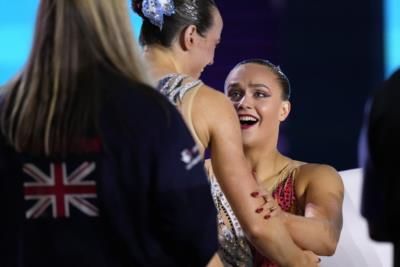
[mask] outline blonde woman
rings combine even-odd
[[[0,141],[0,202],[2,206],[0,244],[1,266],[110,266],[205,266],[217,250],[215,211],[199,154],[194,150],[195,144],[178,112],[165,98],[149,87],[142,61],[137,52],[138,48],[133,39],[127,12],[126,0],[41,0],[38,12],[33,46],[27,64],[13,80],[7,83],[0,97],[1,132]]]

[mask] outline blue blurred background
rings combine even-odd
[[[357,167],[357,143],[365,102],[373,90],[400,65],[400,0],[339,0],[335,1],[295,0],[269,0],[245,2],[234,0],[217,0],[225,23],[221,44],[216,53],[215,63],[204,72],[203,79],[216,88],[222,89],[224,79],[230,69],[240,60],[251,57],[260,57],[267,58],[281,66],[284,72],[288,75],[293,87],[292,112],[288,122],[283,125],[281,147],[290,156],[300,160],[330,164],[341,170]],[[27,58],[33,34],[35,15],[39,0],[8,1],[0,0],[0,86],[22,68]],[[130,12],[136,36],[138,35],[141,22],[139,18]]]
[[[18,1],[0,0],[0,85],[4,84],[9,79],[18,71],[19,71],[26,61],[29,54],[33,34],[36,12],[40,0],[26,0]],[[141,18],[131,12],[129,12],[131,16],[131,20],[135,33],[136,37],[138,37],[141,24]]]

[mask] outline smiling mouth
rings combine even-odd
[[[256,118],[252,116],[246,115],[242,115],[238,117],[240,118],[239,119],[241,126],[242,129],[247,129],[255,125],[259,120]]]

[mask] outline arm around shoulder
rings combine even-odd
[[[211,149],[211,162],[215,176],[237,217],[242,227],[246,233],[256,232],[259,224],[256,222],[262,221],[262,217],[254,211],[264,203],[261,199],[256,199],[251,197],[251,193],[258,190],[258,186],[255,180],[252,176],[250,168],[245,158],[242,146],[240,126],[238,118],[232,104],[223,94],[209,87],[203,87],[198,93],[194,102],[197,114],[200,114],[198,122],[201,119],[205,128],[207,129],[210,141],[209,146]]]

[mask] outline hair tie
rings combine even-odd
[[[164,15],[170,16],[175,13],[175,8],[173,0],[143,0],[142,8],[142,12],[145,17],[149,19],[150,22],[154,25],[158,27],[159,27],[161,31],[163,26],[164,20]]]

